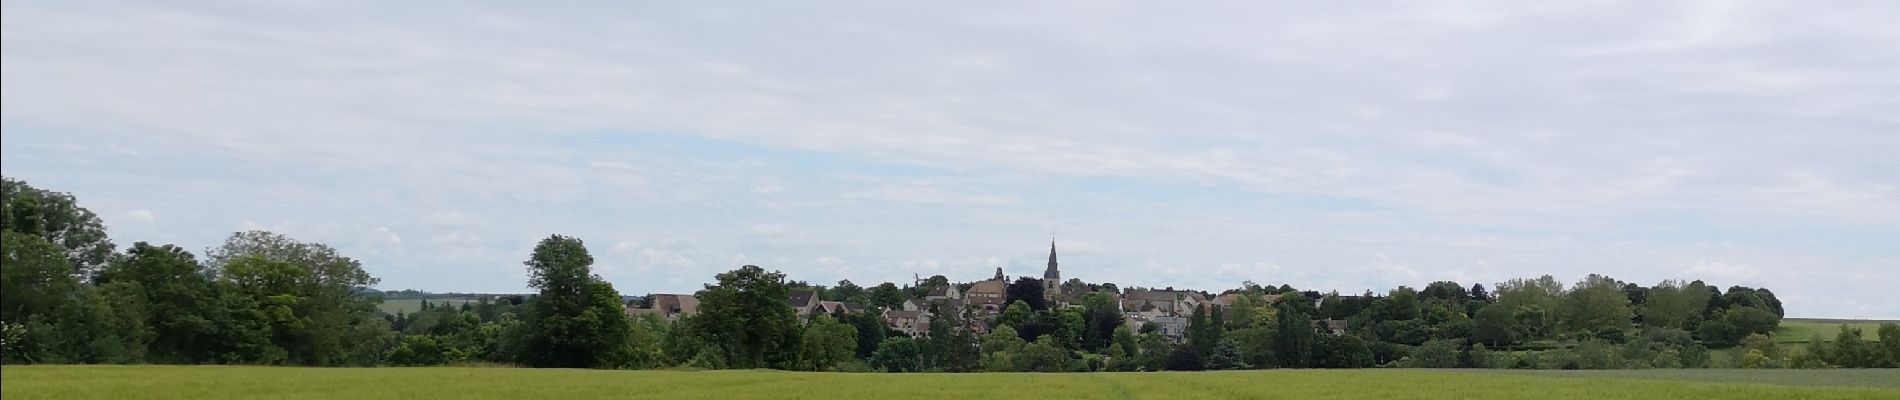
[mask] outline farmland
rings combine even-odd
[[[131,398],[211,400],[265,398],[290,399],[592,399],[601,398],[736,399],[759,398],[815,399],[982,398],[1049,399],[1225,399],[1229,398],[1556,399],[1722,398],[1727,399],[1890,399],[1899,396],[1900,371],[1748,371],[1726,370],[1680,371],[1574,371],[1497,373],[1436,370],[1288,370],[1191,373],[957,374],[860,374],[760,371],[614,371],[493,368],[331,368],[180,366],[10,366],[1,371],[7,399],[108,399]],[[1795,373],[1790,379],[1765,379],[1761,377]]]
[[[414,313],[420,310],[423,299],[415,298],[408,298],[406,299],[389,299],[377,304],[377,308],[381,311],[388,314],[407,313]],[[477,301],[477,299],[471,298],[429,298],[428,302],[435,305],[443,305],[455,307],[459,307],[463,304]]]
[[[1776,342],[1787,343],[1806,343],[1813,337],[1818,336],[1827,341],[1832,342],[1843,325],[1859,328],[1862,333],[1862,338],[1868,340],[1878,340],[1877,333],[1880,324],[1895,321],[1799,319],[1792,318],[1783,320],[1775,331]]]

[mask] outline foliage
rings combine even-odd
[[[888,372],[918,372],[923,370],[922,352],[920,347],[915,339],[899,337],[886,338],[878,347],[871,359],[871,365],[875,368]]]
[[[700,339],[709,346],[717,347],[727,358],[724,363],[732,368],[792,368],[798,353],[800,329],[798,319],[786,302],[787,296],[784,274],[774,271],[769,272],[758,266],[747,265],[735,270],[716,275],[717,285],[709,285],[700,294],[700,314],[693,320],[697,331],[704,336]]]
[[[1640,314],[1645,325],[1667,328],[1685,328],[1698,319],[1705,310],[1710,299],[1706,285],[1700,281],[1685,283],[1675,280],[1665,280],[1648,291],[1645,304]]]
[[[634,361],[636,351],[629,323],[618,294],[610,285],[591,273],[592,259],[581,240],[572,237],[553,235],[537,244],[529,260],[523,263],[529,268],[529,286],[540,290],[526,321],[529,331],[522,363],[539,367],[590,368],[618,368],[627,366]]]
[[[67,273],[82,279],[102,268],[109,262],[115,247],[107,235],[104,223],[95,213],[78,205],[77,199],[69,193],[44,190],[10,178],[0,178],[0,204],[4,204],[4,215],[0,215],[0,229],[40,237],[61,249],[60,253],[67,259],[69,267]]]
[[[995,398],[1025,399],[1202,398],[1232,397],[1241,394],[1269,398],[1291,397],[1368,399],[1483,398],[1573,400],[1668,398],[1754,400],[1783,399],[1888,399],[1899,394],[1900,370],[1769,371],[1725,370],[1683,371],[1535,371],[1500,373],[1450,373],[1439,371],[1266,371],[1173,375],[1115,374],[1064,374],[1029,376],[1002,374],[790,374],[767,371],[730,371],[715,373],[685,373],[666,371],[601,372],[502,368],[403,368],[397,369],[132,366],[11,366],[1,371],[9,398],[216,400],[305,397],[351,399],[422,397],[477,399],[505,394],[510,398],[537,399],[641,398],[774,399],[813,393],[843,400],[925,398],[960,399]]]
[[[1063,372],[1070,369],[1071,361],[1070,352],[1064,349],[1053,337],[1046,335],[1035,341],[1024,346],[1021,355],[1020,364],[1023,371],[1032,372]]]
[[[1237,342],[1231,338],[1223,339],[1215,345],[1206,360],[1208,370],[1231,370],[1248,368],[1249,366],[1244,360]]]
[[[1273,332],[1271,336],[1273,361],[1276,366],[1290,368],[1311,366],[1315,337],[1312,321],[1296,301],[1282,301],[1276,307],[1276,315]]]
[[[1197,371],[1204,370],[1206,366],[1206,362],[1195,349],[1190,346],[1178,346],[1169,353],[1166,359],[1165,369],[1171,371]]]
[[[1006,301],[1013,304],[1021,301],[1032,311],[1040,311],[1048,309],[1047,301],[1044,292],[1043,280],[1029,277],[1020,277],[1006,286]]]
[[[1454,368],[1458,366],[1459,348],[1456,344],[1446,340],[1429,341],[1415,349],[1402,364],[1408,367],[1423,368]]]
[[[854,359],[857,345],[857,331],[855,327],[838,322],[830,316],[820,315],[805,327],[802,344],[803,360],[809,370],[818,371],[830,370],[840,364]]]

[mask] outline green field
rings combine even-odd
[[[1843,324],[1859,328],[1862,332],[1862,338],[1869,340],[1878,340],[1877,333],[1880,324],[1895,321],[1849,320],[1791,319],[1784,319],[1775,333],[1775,341],[1781,343],[1806,343],[1813,337],[1817,335],[1830,342],[1837,336]]]
[[[1900,398],[1900,371],[1705,371],[1493,372],[1434,370],[1293,370],[1190,373],[960,374],[861,374],[760,371],[613,371],[494,368],[333,368],[181,366],[7,366],[0,373],[6,399],[405,399],[882,399],[1374,399],[1893,399]],[[1796,372],[1787,379],[1762,379]]]
[[[407,313],[413,313],[419,310],[423,299],[415,299],[403,299],[385,300],[378,305],[378,309],[388,314]],[[434,305],[446,305],[458,307],[463,304],[477,301],[476,299],[462,298],[439,299],[432,298],[427,300]]]

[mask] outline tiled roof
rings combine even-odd
[[[814,301],[819,300],[815,290],[796,290],[788,293],[788,303],[795,308],[805,308],[814,305]]]

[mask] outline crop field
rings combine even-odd
[[[377,306],[379,310],[392,315],[399,312],[406,313],[413,313],[421,309],[422,299],[412,299],[403,299],[385,300]],[[427,300],[432,304],[437,305],[445,305],[458,307],[465,303],[475,302],[477,299],[458,298],[444,299],[432,298]]]
[[[181,400],[278,399],[841,399],[1324,399],[1347,398],[1408,399],[1888,399],[1900,398],[1900,390],[1890,383],[1900,380],[1900,371],[1606,371],[1602,374],[1572,371],[1499,373],[1438,370],[1293,370],[1186,373],[964,374],[863,374],[760,371],[612,371],[497,368],[310,368],[191,366],[10,366],[0,369],[5,399],[177,399]],[[1800,372],[1790,379],[1764,380],[1760,376]]]
[[[1775,341],[1782,343],[1806,343],[1813,337],[1818,335],[1826,341],[1832,342],[1839,332],[1843,324],[1861,329],[1863,339],[1872,340],[1878,340],[1877,333],[1880,324],[1895,321],[1847,320],[1786,319],[1782,321],[1779,327],[1775,332]]]

